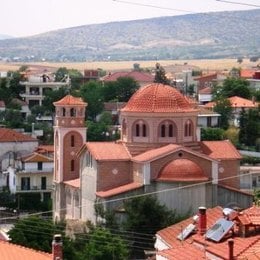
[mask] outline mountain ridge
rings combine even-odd
[[[258,26],[260,21],[260,9],[246,11],[235,11],[193,14],[174,16],[159,17],[146,19],[85,25],[56,30],[36,35],[30,37],[0,40],[0,56],[8,56],[9,58],[18,57],[22,60],[39,60],[43,59],[53,61],[117,60],[179,59],[206,58],[217,58],[259,55],[260,37],[260,26]]]

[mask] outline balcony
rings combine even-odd
[[[53,189],[52,185],[48,186],[41,185],[33,186],[23,185],[25,186],[16,186],[16,191],[17,193],[21,193],[38,192],[51,192]]]

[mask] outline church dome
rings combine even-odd
[[[196,111],[185,97],[175,88],[170,86],[157,83],[154,83],[140,88],[130,99],[126,105],[121,111],[138,112],[185,112]]]
[[[163,181],[167,181],[190,182],[203,181],[207,181],[208,179],[199,165],[192,161],[187,159],[176,159],[171,162],[164,167],[159,174],[159,176],[156,180]]]

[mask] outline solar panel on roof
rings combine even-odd
[[[230,230],[233,226],[234,225],[233,221],[229,221],[223,218],[222,218],[218,220],[217,221],[206,233],[205,237],[214,241],[219,242]]]
[[[193,232],[196,226],[193,224],[189,224],[177,237],[178,239],[182,241],[186,239],[191,233],[192,232]]]

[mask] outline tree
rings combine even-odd
[[[105,102],[113,101],[126,102],[127,102],[140,86],[139,85],[133,78],[129,77],[119,77],[116,81],[110,82],[106,82],[102,88],[102,92],[104,99]]]
[[[204,141],[223,140],[224,130],[219,128],[202,128],[201,131],[201,140]]]
[[[116,234],[112,234],[110,231],[103,228],[98,227],[94,229],[89,233],[89,240],[84,249],[79,255],[79,259],[86,260],[90,260],[94,259],[97,260],[101,260],[105,259],[110,260],[116,259],[121,260],[127,259],[129,253],[127,248],[127,244],[117,235]]]
[[[98,115],[102,112],[104,107],[103,100],[102,91],[102,87],[100,83],[93,81],[91,81],[81,86],[80,91],[80,93],[85,102],[89,103],[88,104],[87,110],[88,114],[88,116],[92,121],[96,121],[97,115]]]
[[[240,126],[239,139],[241,144],[244,144],[248,146],[255,146],[257,138],[259,138],[260,134],[260,122],[259,118],[260,112],[260,108],[256,108],[258,109],[249,109],[248,111],[242,110],[240,116]]]
[[[62,87],[57,90],[50,90],[46,91],[45,96],[43,100],[43,105],[46,111],[52,112],[53,113],[55,108],[53,104],[55,102],[61,99],[68,94],[68,92],[66,88]]]
[[[213,95],[214,99],[218,99],[220,97],[224,98],[228,98],[233,96],[237,96],[248,99],[252,97],[251,91],[249,87],[249,82],[243,79],[231,77],[224,80],[223,86],[218,86],[213,88]]]
[[[216,101],[216,105],[214,107],[214,111],[220,114],[221,115],[220,120],[220,127],[224,129],[228,129],[229,125],[229,120],[231,119],[232,113],[232,109],[230,101],[227,99],[223,98]]]
[[[8,233],[11,239],[12,243],[13,243],[39,250],[47,252],[51,252],[51,244],[53,236],[55,232],[55,226],[51,220],[45,220],[37,216],[29,216],[31,217],[19,219],[14,226]]]
[[[154,82],[157,83],[163,83],[161,84],[169,85],[170,83],[169,79],[166,76],[166,74],[164,68],[158,63],[156,63],[155,68],[155,75]]]

